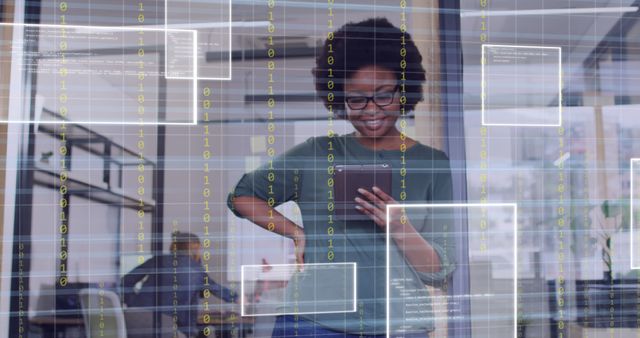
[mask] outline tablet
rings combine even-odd
[[[354,199],[358,197],[364,198],[357,190],[361,188],[371,191],[372,187],[376,186],[386,192],[387,194],[392,195],[392,167],[388,164],[365,164],[361,165],[335,165],[334,182],[335,214],[337,219],[345,221],[353,221],[370,220],[369,216],[362,213],[355,208],[357,204]]]

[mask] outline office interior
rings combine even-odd
[[[196,233],[203,242],[203,261],[212,279],[253,299],[279,299],[289,274],[268,273],[275,266],[295,263],[293,242],[237,217],[227,208],[227,196],[244,173],[264,164],[271,150],[279,154],[314,136],[353,133],[353,127],[345,120],[331,120],[316,93],[311,73],[319,49],[328,33],[351,21],[383,16],[396,26],[405,25],[420,49],[427,74],[424,100],[406,120],[407,135],[447,154],[451,162],[455,205],[498,204],[504,209],[493,214],[489,225],[471,211],[456,224],[458,267],[444,287],[432,287],[436,328],[429,337],[636,337],[640,326],[640,289],[638,282],[640,239],[633,230],[638,217],[634,204],[640,146],[635,142],[640,135],[640,96],[635,88],[640,70],[640,2],[633,0],[513,0],[365,0],[175,1],[172,6],[192,8],[188,20],[169,22],[167,1],[68,0],[64,1],[1,1],[0,87],[1,225],[0,335],[14,337],[87,337],[85,325],[75,291],[82,287],[116,291],[121,277],[155,253],[168,252],[174,230]],[[269,337],[275,316],[243,316],[241,307],[213,298],[207,308],[209,336]],[[198,47],[189,56],[167,53],[180,38]],[[59,29],[64,25],[77,37],[61,57]],[[303,227],[299,210],[293,202],[277,208]],[[117,72],[138,67],[143,45],[146,78]],[[63,57],[74,72],[62,89],[59,84]],[[245,281],[240,266],[263,266]],[[269,115],[268,99],[276,98],[275,117]],[[109,38],[118,39],[121,48],[112,48]],[[59,188],[63,170],[67,189]]]

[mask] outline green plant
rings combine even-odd
[[[629,206],[627,202],[613,202],[606,199],[603,203],[595,207],[590,211],[591,227],[595,234],[596,241],[602,249],[601,254],[603,262],[606,267],[606,272],[610,279],[612,276],[612,263],[611,249],[612,239],[615,234],[622,230],[628,229],[630,216],[629,211]]]
[[[531,321],[528,316],[524,313],[520,311],[518,311],[517,316],[517,323],[518,337],[525,337],[526,335],[526,330],[527,326],[531,324]]]

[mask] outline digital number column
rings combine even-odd
[[[68,65],[66,57],[69,43],[66,29],[69,7],[67,1],[59,2],[57,7],[58,17],[58,23],[60,26],[60,33],[57,43],[59,54],[58,74],[57,99],[58,112],[60,116],[60,121],[57,132],[60,134],[58,152],[60,160],[59,167],[59,192],[58,205],[60,209],[58,233],[59,239],[58,247],[57,286],[56,290],[63,290],[68,286],[69,278],[68,269],[69,211],[69,195],[68,190],[69,166],[71,155],[71,149],[67,142],[67,127],[65,121],[68,115],[69,110],[67,105],[69,100],[67,88],[67,81],[69,73]],[[57,331],[55,324],[53,332]]]
[[[275,0],[267,0],[268,10],[268,24],[267,29],[268,33],[267,66],[268,73],[267,90],[267,107],[268,111],[267,122],[267,153],[269,166],[269,170],[267,175],[268,181],[268,194],[269,196],[267,201],[270,208],[269,213],[269,221],[267,227],[268,231],[274,231],[275,227],[274,218],[274,211],[273,207],[275,206],[274,187],[276,174],[273,165],[273,161],[276,153],[274,148],[275,140],[275,131],[276,129],[274,113],[274,109],[276,105],[276,99],[274,95],[274,73],[276,69],[276,63],[275,61],[276,51],[273,44],[273,33],[275,32],[274,17]]]
[[[333,92],[335,85],[332,66],[335,62],[335,58],[333,55],[333,42],[334,38],[333,25],[333,10],[334,0],[328,0],[327,23],[328,32],[327,37],[328,42],[327,47],[328,80],[326,79],[327,86],[326,91],[326,99],[328,103],[328,127],[327,135],[329,139],[327,149],[327,194],[327,209],[328,213],[327,228],[327,262],[333,262],[335,257],[333,242],[333,237],[335,232],[333,216],[335,205],[333,193],[334,177],[334,167],[335,157],[333,143],[333,139],[335,134],[332,128],[334,115],[333,106],[335,99],[335,93]]]
[[[57,94],[58,100],[58,111],[61,117],[58,132],[60,136],[60,144],[58,150],[60,157],[59,184],[59,198],[58,202],[60,209],[59,226],[58,230],[59,240],[58,286],[63,288],[67,286],[68,282],[68,250],[69,228],[68,224],[69,204],[69,198],[67,182],[69,174],[68,167],[71,151],[67,144],[66,133],[67,129],[65,121],[68,114],[68,98],[67,85],[66,81],[69,73],[67,66],[66,52],[68,48],[67,32],[64,26],[67,24],[66,20],[66,16],[69,10],[67,2],[60,2],[58,6],[58,23],[61,27],[58,45],[60,61],[59,65]]]
[[[276,98],[274,94],[274,84],[275,86],[274,76],[278,66],[275,60],[277,52],[274,43],[274,34],[276,31],[275,21],[276,5],[276,0],[267,0],[268,11],[267,40],[267,69],[268,73],[267,94],[267,106],[268,110],[267,123],[267,154],[269,166],[267,175],[268,183],[268,197],[267,202],[269,207],[267,228],[270,232],[275,230],[274,216],[275,210],[274,211],[275,202],[274,185],[282,182],[276,182],[276,173],[273,165],[273,161],[275,157],[276,130],[275,117],[274,111],[277,105]],[[297,293],[298,283],[297,276],[294,275],[292,282],[295,290],[294,295],[293,310],[295,318],[294,327],[297,333],[298,322],[297,324],[299,308]],[[278,170],[287,170],[287,168],[278,168]],[[284,83],[279,85],[284,87]],[[296,244],[295,251],[298,248]],[[294,234],[294,241],[296,240]]]
[[[146,194],[145,190],[146,172],[146,162],[144,157],[145,143],[145,132],[144,128],[145,114],[145,79],[147,74],[145,68],[145,49],[144,30],[138,30],[138,45],[137,54],[138,58],[137,65],[138,71],[137,96],[137,114],[139,125],[136,148],[139,156],[139,163],[137,169],[137,194],[139,199],[137,214],[138,219],[137,230],[137,258],[138,264],[142,264],[145,260],[145,247],[145,204],[144,202]],[[144,22],[145,15],[143,3],[139,2],[137,8],[136,19],[138,23]]]
[[[486,204],[489,198],[488,193],[489,170],[488,169],[488,127],[481,124],[479,133],[480,141],[479,164],[479,179],[480,183],[479,200],[480,204]],[[479,250],[481,255],[487,255],[487,240],[488,218],[488,209],[483,206],[480,210],[479,229],[477,230],[480,236],[479,245]],[[482,44],[486,43],[488,39],[487,30],[487,20],[488,0],[479,0],[479,5],[481,14],[480,19],[480,28],[479,35],[480,49],[482,49]],[[483,78],[481,95],[485,95],[486,83]],[[482,55],[480,61],[484,66],[486,63],[486,58]]]
[[[204,278],[203,300],[202,304],[204,313],[203,322],[206,326],[202,330],[202,335],[209,337],[213,333],[209,325],[211,322],[210,310],[211,292],[208,274],[211,261],[211,235],[210,231],[211,219],[210,199],[211,193],[211,186],[209,172],[209,163],[211,160],[212,154],[210,142],[210,134],[208,122],[210,121],[210,116],[212,105],[211,96],[212,92],[211,87],[205,86],[202,91],[202,97],[203,125],[202,130],[203,142],[202,161],[203,165],[202,194],[202,202],[203,242],[202,260],[206,273],[203,278]]]
[[[400,149],[401,154],[400,181],[400,186],[399,203],[402,204],[406,203],[407,196],[406,187],[407,186],[406,177],[407,172],[406,165],[406,153],[407,147],[406,140],[407,136],[406,132],[407,128],[406,109],[407,98],[406,93],[406,71],[407,65],[406,56],[407,52],[406,45],[406,32],[407,28],[406,15],[406,8],[407,4],[406,0],[400,0],[401,15],[400,22],[401,38],[399,51],[401,58],[400,65],[401,73],[399,86],[400,96],[400,123],[400,136],[401,140]],[[407,217],[403,208],[400,221],[404,226],[407,222]]]
[[[334,218],[335,203],[333,193],[335,167],[334,166],[335,158],[333,142],[335,134],[333,129],[333,122],[334,114],[333,103],[335,100],[335,95],[334,91],[335,85],[333,73],[333,66],[335,62],[335,58],[333,54],[334,29],[333,20],[334,15],[333,12],[334,0],[327,0],[327,53],[327,79],[322,79],[326,84],[326,100],[328,103],[328,127],[327,134],[328,138],[327,153],[327,176],[326,180],[327,188],[327,227],[327,259],[328,263],[332,263],[335,259],[334,242],[333,244],[335,231],[334,224]]]

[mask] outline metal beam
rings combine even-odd
[[[269,57],[269,49],[233,50],[231,54],[231,59],[236,61],[241,60],[254,60],[292,58],[309,58],[316,57],[318,50],[314,47],[292,47],[288,48],[278,48],[278,52],[273,53],[273,57]],[[207,52],[205,55],[206,62],[222,62],[228,60],[228,52]]]
[[[467,202],[466,160],[463,100],[463,72],[460,13],[460,0],[439,0],[440,18],[441,69],[442,97],[441,103],[445,118],[445,151],[449,156],[451,164],[454,202]],[[448,319],[448,337],[471,337],[471,313],[469,297],[454,297],[470,294],[470,290],[468,234],[468,227],[466,215],[462,212],[455,225],[455,233],[461,235],[456,237],[456,259],[458,268],[454,272],[452,277],[451,286],[448,290],[449,299],[455,299],[457,303],[448,306],[455,306],[459,313],[454,320]]]
[[[29,334],[29,323],[28,316],[29,308],[31,257],[31,241],[33,198],[34,158],[35,148],[35,126],[31,124],[26,127],[27,134],[22,136],[18,158],[17,183],[14,214],[14,222],[11,279],[10,307],[8,337],[23,337]],[[25,22],[38,23],[40,19],[41,0],[34,0],[24,8]],[[34,73],[26,77],[26,83],[25,87],[31,95],[29,102],[29,112],[32,118],[35,114],[36,81],[38,76]],[[37,50],[37,37],[36,43],[25,45],[25,58],[31,58],[31,53]]]

